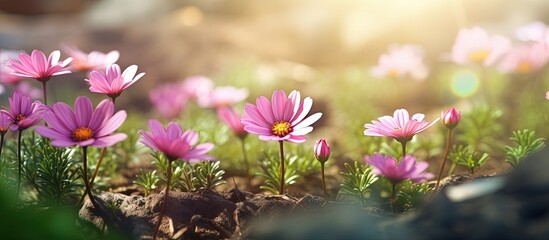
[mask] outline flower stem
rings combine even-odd
[[[17,199],[19,196],[20,188],[21,184],[22,166],[21,150],[22,140],[22,131],[24,130],[19,130],[18,133],[18,177],[16,193]]]
[[[398,183],[392,183],[391,181],[392,187],[391,203],[393,212],[397,213],[396,204],[396,187]]]
[[[284,158],[283,141],[279,141],[280,153],[280,186],[279,193],[280,195],[284,194],[285,176],[284,161],[285,163]]]
[[[327,199],[327,195],[325,179],[325,166],[324,162],[321,162],[321,172],[322,182],[322,186],[324,194],[325,199]]]
[[[402,159],[406,156],[406,143],[404,140],[402,143],[401,141],[402,149],[402,156],[401,160]]]
[[[91,188],[88,180],[87,163],[87,147],[82,147],[83,153],[83,178],[86,190],[86,192],[94,208],[98,211],[100,211],[100,209],[95,201],[95,200],[91,191]]]
[[[42,88],[44,101],[44,105],[47,105],[47,94],[46,81],[42,81]]]
[[[3,145],[5,133],[0,133],[0,160],[1,158]]]
[[[156,239],[160,227],[162,222],[163,217],[165,213],[166,206],[168,203],[168,197],[171,183],[172,167],[172,160],[168,160],[167,177],[167,185],[165,191],[164,201],[163,201],[160,214],[158,223],[157,223],[153,238],[153,240]]]
[[[101,164],[104,157],[104,155],[106,151],[107,147],[106,147],[104,148],[103,148],[98,161],[96,165],[96,167],[92,175],[90,182],[90,186],[94,187],[93,186],[93,184],[96,177]]]
[[[448,132],[447,138],[445,151],[443,160],[439,173],[435,187],[435,190],[439,190],[440,181],[442,176],[443,171],[446,161],[447,163],[447,158],[448,156],[451,143],[452,133],[452,129],[449,129]]]

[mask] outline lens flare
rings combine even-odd
[[[463,97],[468,97],[474,94],[478,90],[479,84],[479,80],[478,76],[475,72],[464,70],[456,72],[452,75],[451,82],[451,90],[456,96]]]

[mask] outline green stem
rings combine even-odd
[[[440,183],[440,179],[441,180],[444,167],[447,161],[447,158],[448,156],[451,143],[452,133],[452,129],[449,129],[447,138],[443,161],[441,166],[437,180],[435,187],[435,190],[439,190]]]
[[[168,203],[168,197],[171,183],[172,167],[172,161],[170,160],[168,160],[167,179],[167,185],[165,191],[164,201],[163,201],[159,218],[158,223],[157,223],[153,238],[153,240],[156,239],[157,236],[165,213],[166,206]]]
[[[280,155],[280,186],[279,193],[280,195],[284,194],[285,176],[284,161],[285,163],[284,158],[283,141],[279,141]]]
[[[397,183],[395,183],[391,182],[392,186],[392,188],[391,203],[393,212],[397,213],[396,204],[396,189]]]
[[[96,177],[101,164],[104,157],[104,155],[106,151],[107,147],[106,147],[104,148],[103,148],[98,161],[95,168],[90,181],[90,186],[94,187],[93,186],[93,184]]]
[[[95,200],[91,191],[91,188],[88,180],[87,163],[87,147],[82,147],[83,153],[83,180],[85,185],[86,191],[87,194],[94,208],[98,211],[100,211],[100,209],[97,204]]]
[[[322,186],[324,194],[325,199],[327,199],[327,195],[325,179],[325,163],[323,162],[321,162],[321,172],[322,182]]]
[[[47,105],[47,94],[46,81],[41,81],[42,83],[42,88],[44,101],[44,105]]]
[[[21,148],[22,140],[22,131],[24,130],[19,130],[18,133],[18,177],[16,193],[17,199],[19,196],[20,188],[21,184],[22,168]]]
[[[401,141],[402,149],[402,156],[401,160],[402,159],[406,156],[406,143],[408,142],[403,141],[402,143]]]

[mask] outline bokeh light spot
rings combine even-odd
[[[478,90],[479,84],[479,79],[476,73],[469,71],[464,70],[456,72],[452,75],[451,84],[451,91],[456,95],[460,97],[468,97],[474,94]]]

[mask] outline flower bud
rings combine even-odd
[[[326,162],[329,158],[331,152],[330,151],[330,146],[328,145],[324,139],[320,139],[315,143],[314,148],[314,152],[316,159],[322,163],[322,164]]]
[[[452,108],[447,110],[446,112],[442,113],[442,121],[445,126],[450,129],[452,129],[457,126],[461,118],[461,113],[457,111],[453,106]]]

